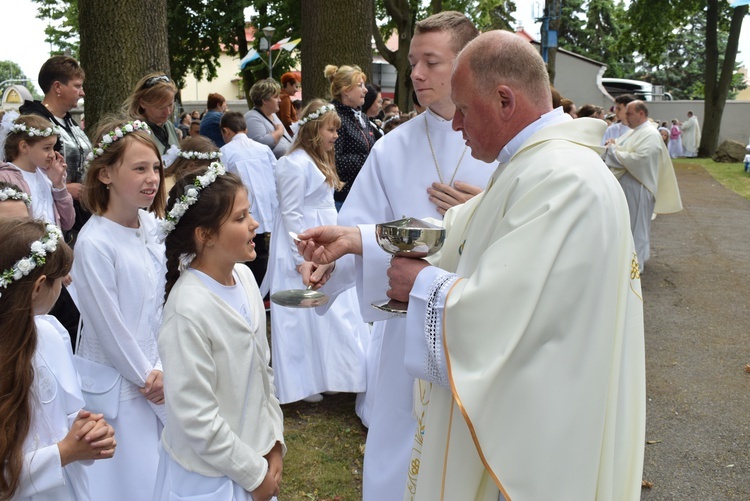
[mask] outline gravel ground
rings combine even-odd
[[[641,500],[750,501],[750,374],[743,372],[744,365],[750,362],[750,202],[721,186],[699,165],[686,165],[676,170],[684,207],[680,213],[660,216],[653,222],[651,234],[652,254],[642,277],[644,299],[647,370],[647,440],[643,479],[653,483],[653,487],[643,489]]]

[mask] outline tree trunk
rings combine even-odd
[[[373,34],[378,51],[385,60],[396,68],[397,78],[395,88],[394,102],[398,105],[400,110],[404,111],[413,109],[411,101],[412,85],[410,78],[410,64],[408,60],[408,54],[411,40],[413,36],[415,14],[411,9],[408,0],[390,0],[385,2],[385,7],[388,14],[396,22],[399,43],[397,51],[392,51],[387,48],[374,22],[374,4],[373,8]]]
[[[723,113],[733,76],[743,18],[748,12],[748,5],[735,8],[731,20],[729,35],[721,69],[719,69],[718,28],[718,19],[720,11],[718,0],[709,0],[707,4],[706,41],[705,96],[703,125],[701,141],[698,153],[698,157],[710,157],[718,147],[718,141]]]
[[[325,65],[332,64],[337,66],[348,65],[358,65],[367,76],[369,81],[372,74],[372,52],[371,41],[373,8],[372,4],[373,0],[339,0],[335,2],[328,0],[306,0],[301,3],[301,31],[303,47],[301,51],[302,79],[302,87],[305,101],[318,97],[330,99],[330,85],[324,76]]]
[[[146,74],[153,71],[162,71],[169,75],[169,57],[167,37],[167,0],[122,0],[113,2],[109,0],[79,0],[80,43],[81,63],[86,72],[85,89],[85,112],[87,127],[90,131],[105,114],[121,111],[123,101],[130,95],[136,82]]]

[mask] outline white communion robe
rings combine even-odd
[[[384,287],[387,283],[386,271],[391,257],[377,245],[373,226],[362,233],[364,256],[357,260],[356,284],[363,319],[375,322],[368,355],[368,382],[367,395],[358,412],[369,427],[364,458],[363,485],[363,500],[368,501],[401,499],[406,485],[408,465],[416,424],[413,412],[412,390],[414,378],[406,373],[404,365],[404,318],[395,318],[372,307],[371,302],[385,300]],[[495,166],[472,158],[460,134],[452,130],[451,123],[428,111],[390,132],[376,143],[356,179],[338,217],[338,224],[348,226],[386,222],[404,217],[443,218],[430,200],[426,190],[432,183],[440,182],[425,131],[425,120],[429,121],[430,137],[442,176],[446,183],[455,175],[455,180],[484,188]],[[351,281],[353,277],[340,275],[336,278]]]
[[[298,401],[309,396],[327,391],[360,393],[366,390],[366,375],[365,356],[370,328],[362,319],[357,306],[356,292],[352,289],[336,298],[327,313],[321,316],[311,309],[282,307],[271,303],[272,359],[278,400],[283,404]],[[300,149],[279,158],[275,168],[275,175],[279,205],[271,235],[268,270],[261,291],[269,283],[271,294],[284,290],[306,288],[296,267],[304,262],[288,232],[302,233],[306,229],[318,226],[336,224],[337,213],[333,202],[333,189],[307,153]]]
[[[34,318],[37,335],[37,348],[33,359],[34,381],[32,388],[32,405],[33,411],[31,425],[23,446],[24,458],[20,487],[12,499],[20,501],[89,501],[88,479],[85,465],[92,461],[75,461],[62,468],[58,443],[65,438],[78,413],[84,406],[77,373],[73,364],[70,339],[67,332],[57,319],[49,315],[39,315]]]
[[[696,157],[698,148],[699,148],[701,137],[701,129],[697,119],[694,115],[682,124],[682,144],[685,157]]]
[[[645,122],[620,138],[605,151],[604,160],[619,180],[628,201],[631,227],[641,270],[650,257],[650,227],[653,213],[662,214],[678,212],[682,207],[679,191],[670,155],[658,131],[649,122]]]
[[[488,500],[528,501],[635,500],[640,498],[645,432],[645,357],[641,289],[625,197],[599,157],[604,124],[591,119],[550,120],[546,114],[513,139],[500,154],[501,164],[485,193],[446,214],[447,237],[443,249],[418,276],[410,297],[407,319],[407,366],[412,373],[434,381],[427,408],[423,444],[415,444],[417,464],[416,493],[404,497],[421,501]],[[527,135],[528,128],[540,123],[550,124]]]
[[[266,233],[272,230],[274,215],[277,207],[276,190],[273,169],[276,163],[276,158],[269,147],[258,142],[250,139],[243,133],[237,133],[230,142],[221,147],[222,161],[228,171],[239,175],[248,190],[248,197],[251,204],[252,217],[259,223],[257,234]]]
[[[140,228],[125,227],[101,216],[93,215],[82,229],[76,242],[72,275],[76,288],[83,325],[77,355],[117,369],[122,376],[118,417],[107,421],[115,428],[118,445],[114,458],[96,462],[89,468],[91,499],[123,500],[150,499],[153,493],[158,465],[158,443],[165,414],[164,406],[149,402],[138,390],[144,386],[151,370],[162,370],[156,338],[161,319],[165,277],[164,245],[158,242],[156,218],[151,213],[139,210]]]
[[[608,126],[601,141],[601,145],[604,145],[607,140],[612,139],[617,139],[628,132],[630,130],[629,127],[621,122],[617,122]]]

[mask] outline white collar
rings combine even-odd
[[[513,138],[506,145],[501,151],[497,158],[500,163],[507,163],[530,137],[539,130],[545,127],[573,119],[571,116],[563,112],[562,107],[558,107],[547,113],[543,114],[540,118],[528,125]]]

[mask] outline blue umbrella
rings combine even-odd
[[[736,0],[730,4],[730,7],[734,8],[739,7],[745,5],[750,5],[750,0]]]

